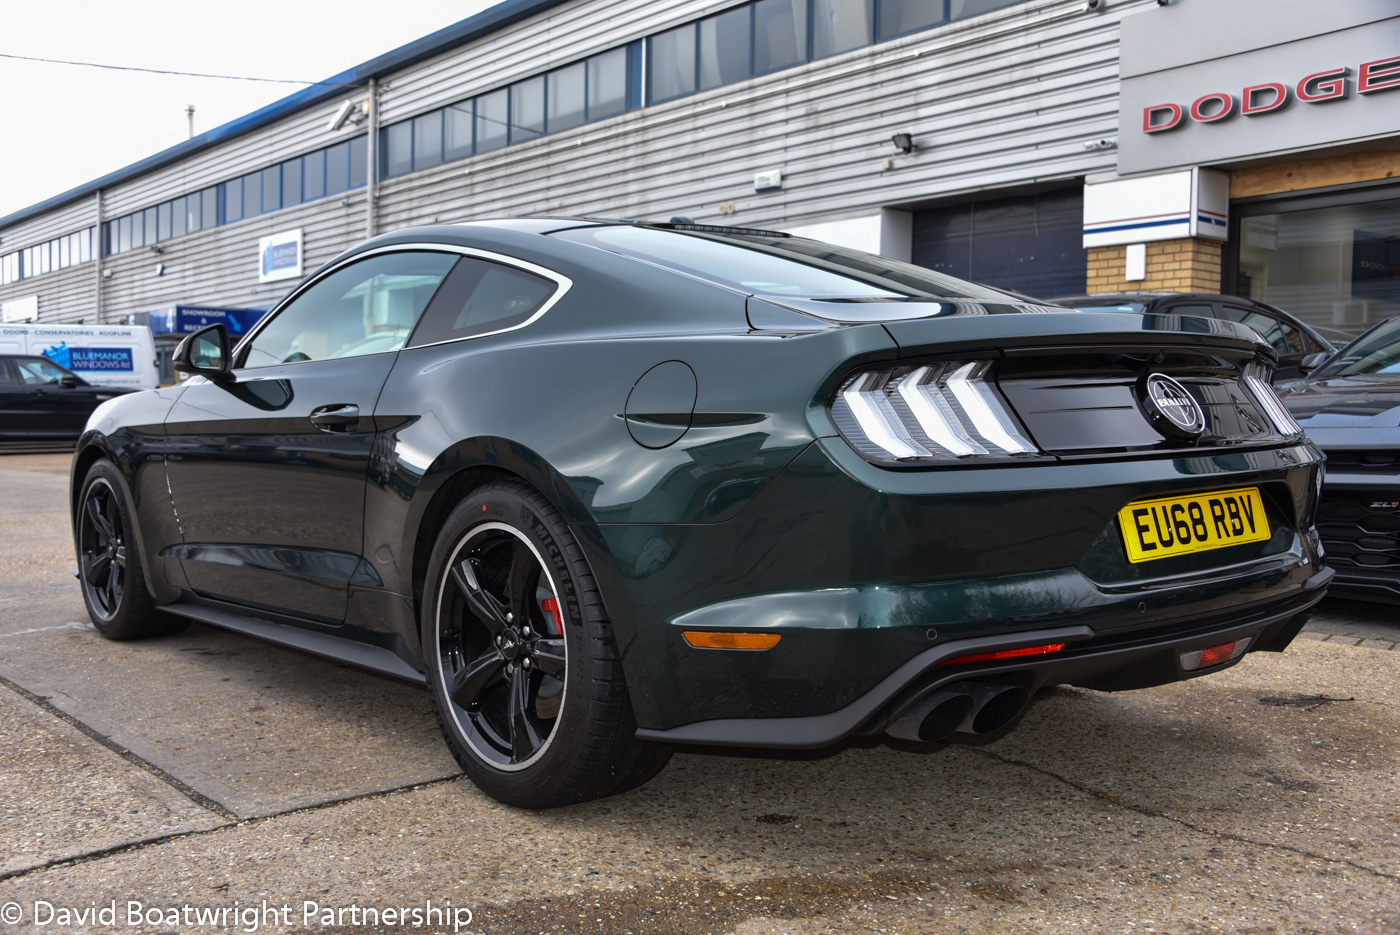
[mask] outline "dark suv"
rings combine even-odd
[[[65,368],[42,356],[20,355],[0,355],[0,439],[77,439],[94,409],[102,402],[131,391],[106,387],[95,387]]]
[[[1318,353],[1331,354],[1335,349],[1334,344],[1305,323],[1279,309],[1248,299],[1228,295],[1164,292],[1124,292],[1054,298],[1052,302],[1081,310],[1114,311],[1137,314],[1180,315],[1224,319],[1247,325],[1262,335],[1274,348],[1279,357],[1274,379],[1275,385],[1291,384],[1302,378],[1307,370],[1303,363],[1308,356]]]

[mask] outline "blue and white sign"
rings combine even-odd
[[[1083,244],[1085,248],[1194,237],[1226,240],[1228,231],[1229,177],[1227,173],[1210,169],[1194,168],[1188,170],[1084,185]]]
[[[45,349],[44,356],[70,370],[88,373],[134,372],[133,349],[128,347],[69,347],[65,341]]]
[[[254,325],[265,314],[265,310],[180,305],[154,310],[148,313],[148,324],[153,334],[189,334],[213,324],[224,324],[235,341]]]
[[[270,235],[259,240],[259,282],[263,283],[300,278],[303,274],[303,233],[302,228]]]

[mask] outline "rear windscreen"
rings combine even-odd
[[[935,301],[941,298],[965,298],[991,302],[1028,301],[1023,297],[959,280],[912,264],[804,238],[748,233],[715,233],[621,225],[567,229],[551,235],[583,243],[709,280],[747,294],[825,300],[866,301]]]

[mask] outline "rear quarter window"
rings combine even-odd
[[[557,291],[558,285],[549,279],[527,271],[474,257],[462,257],[453,268],[424,313],[408,343],[412,347],[478,336],[517,327],[529,321]]]

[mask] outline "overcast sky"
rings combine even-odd
[[[236,4],[215,4],[206,0],[65,0],[61,3],[5,2],[0,53],[145,68],[306,81],[321,80],[494,5],[495,0],[241,0]],[[156,75],[0,58],[0,82],[5,103],[0,133],[0,217],[70,189],[187,139],[186,105],[195,105],[195,133],[206,131],[301,89],[303,85]]]

